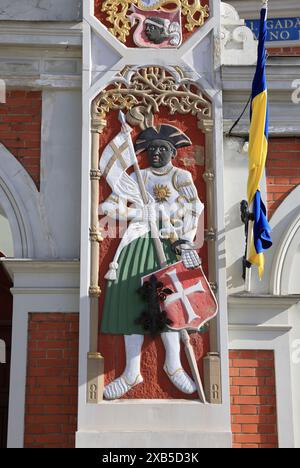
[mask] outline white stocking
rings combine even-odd
[[[123,376],[124,374],[129,382],[134,382],[138,375],[140,375],[141,359],[141,355],[142,347],[144,340],[144,335],[125,335],[124,338],[125,343],[126,359],[126,366]]]
[[[104,392],[105,399],[112,400],[120,398],[127,393],[130,389],[144,381],[140,373],[141,356],[141,352],[144,339],[144,335],[128,335],[124,336],[126,356],[126,366],[124,371],[122,375],[118,378],[105,387]]]
[[[189,394],[193,394],[196,390],[196,386],[192,379],[187,374],[182,367],[180,355],[180,334],[177,332],[170,332],[168,333],[164,333],[161,335],[164,345],[166,353],[166,357],[165,362],[164,369],[168,377],[175,387],[184,393]]]
[[[165,365],[170,373],[174,373],[177,370],[182,367],[180,356],[180,334],[177,332],[168,332],[161,335],[162,339],[165,349],[166,353],[165,360]]]

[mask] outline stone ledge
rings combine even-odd
[[[79,431],[76,435],[76,448],[127,448],[173,448],[177,449],[186,448],[231,448],[232,444],[232,434],[229,432],[202,432],[185,430],[183,431],[139,431],[113,432],[104,430],[102,431]]]
[[[189,431],[193,433],[227,433],[230,429],[229,408],[225,402],[220,405],[204,404],[197,400],[186,400],[182,399],[178,400],[140,399],[133,400],[104,401],[96,405],[85,403],[81,411],[81,416],[79,424],[79,432],[101,433],[103,429],[107,433],[123,432],[121,433],[172,433]]]
[[[45,271],[49,272],[54,273],[61,271],[79,272],[80,267],[80,263],[78,259],[71,260],[69,259],[64,260],[64,259],[55,260],[51,259],[27,259],[1,258],[0,261],[5,267],[11,277],[16,273],[28,273]]]
[[[44,23],[29,21],[24,21],[20,22],[14,21],[9,22],[0,20],[0,44],[4,45],[41,46],[45,45],[49,46],[74,47],[81,47],[82,41],[82,23],[68,23],[64,22],[58,23]]]
[[[282,307],[290,307],[300,302],[300,295],[274,296],[276,295],[258,295],[246,293],[242,293],[238,294],[233,294],[228,297],[228,303],[232,306],[244,306],[242,305],[248,306],[250,305],[265,306],[267,307],[272,306],[273,309],[282,309]]]

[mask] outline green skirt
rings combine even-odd
[[[148,234],[131,243],[131,244],[123,249],[119,261],[118,277],[116,281],[108,281],[106,291],[101,330],[103,334],[124,335],[140,334],[144,335],[148,333],[140,326],[135,323],[147,305],[140,297],[137,291],[141,285],[141,281],[142,277],[161,269],[155,249],[154,243],[149,234]],[[177,262],[177,258],[171,249],[171,245],[169,240],[163,240],[163,246],[169,266]]]

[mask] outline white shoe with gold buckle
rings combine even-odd
[[[175,372],[171,373],[169,371],[166,365],[164,367],[164,371],[165,371],[170,380],[177,389],[186,394],[192,394],[196,392],[197,391],[196,386],[192,379],[189,376],[184,370],[183,368],[178,368]]]
[[[104,395],[105,399],[109,400],[113,400],[118,399],[125,395],[126,393],[137,385],[143,383],[143,378],[140,373],[132,384],[130,383],[124,374],[106,386],[104,390]]]

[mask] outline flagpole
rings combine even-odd
[[[248,222],[248,230],[247,243],[246,262],[247,260],[247,263],[250,256],[251,247],[252,243],[253,236],[252,238],[253,232],[254,222],[251,216]],[[251,291],[252,270],[252,266],[246,269],[245,288],[245,292],[250,293]],[[253,201],[250,205],[249,209],[249,213],[253,213]]]
[[[180,337],[184,344],[187,357],[195,382],[198,394],[201,401],[205,404],[207,403],[205,394],[194,351],[191,342],[190,337],[186,329],[180,330]],[[131,153],[135,160],[134,168],[143,201],[146,206],[149,202],[149,198],[146,190],[145,185],[138,163],[131,136],[132,129],[127,123],[124,113],[120,110],[119,117],[119,121],[121,122],[123,130],[128,136],[129,146]],[[155,246],[161,268],[167,267],[167,260],[159,234],[159,231],[155,220],[154,222],[150,221],[151,233]]]
[[[268,0],[262,0],[262,8],[265,8],[268,12]]]

